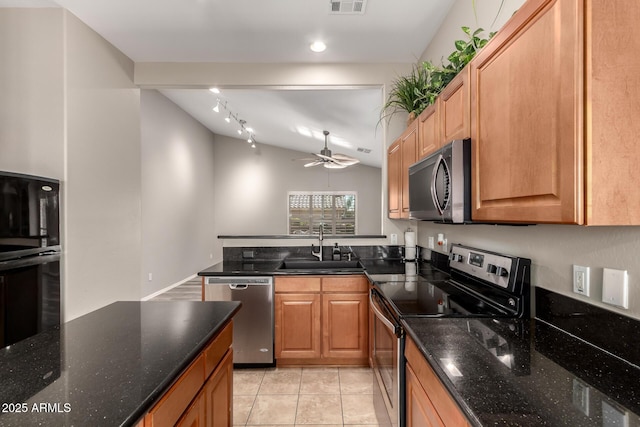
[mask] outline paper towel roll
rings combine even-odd
[[[405,257],[404,255],[405,260],[416,260],[416,235],[414,231],[408,231],[404,233],[405,247]]]
[[[416,235],[414,231],[408,231],[404,233],[405,248],[411,247],[415,248],[416,244]]]

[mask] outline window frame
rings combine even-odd
[[[335,234],[336,218],[336,212],[335,199],[332,207],[333,209],[333,213],[331,223],[331,229],[327,230],[327,223],[325,223],[324,233],[328,235],[339,237],[344,236],[356,236],[358,231],[358,191],[288,191],[286,198],[286,220],[287,236],[316,236],[319,234],[313,231],[313,223],[311,213],[312,206],[311,205],[309,215],[311,231],[310,234],[295,234],[291,233],[290,226],[291,215],[290,206],[290,197],[296,195],[313,197],[314,196],[353,196],[355,201],[354,212],[354,234]]]

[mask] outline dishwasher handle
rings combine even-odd
[[[250,286],[247,284],[228,284],[229,288],[233,290],[245,290]]]

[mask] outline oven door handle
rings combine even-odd
[[[373,289],[369,295],[370,305],[376,317],[390,330],[397,336],[398,332],[399,326],[393,323],[381,312],[373,298]]]

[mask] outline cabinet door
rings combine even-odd
[[[401,188],[400,173],[401,161],[400,140],[398,140],[389,147],[387,157],[387,170],[388,192],[388,218],[400,218],[401,200]]]
[[[367,360],[368,355],[368,294],[361,293],[357,294],[335,294],[331,293],[322,295],[323,337],[323,357],[330,358],[350,358]]]
[[[321,346],[320,293],[316,294],[275,294],[275,346],[277,359],[294,358],[321,358]]]
[[[425,109],[418,118],[418,160],[425,157],[433,152],[441,146],[439,125],[438,118],[438,105],[439,99],[435,103]]]
[[[233,411],[232,404],[233,372],[233,350],[229,350],[214,372],[205,384],[204,390],[206,406],[206,427],[227,427],[232,425],[232,415]]]
[[[582,6],[582,0],[530,0],[525,3],[512,18],[471,62],[471,85],[472,89],[471,122],[473,169],[473,204],[472,219],[478,221],[505,222],[582,223],[582,195],[583,191],[582,168],[583,78],[582,67],[582,22],[578,16]]]
[[[414,121],[407,130],[403,134],[401,141],[401,202],[401,218],[409,218],[409,180],[408,167],[417,161],[418,126],[417,120]]]
[[[406,427],[443,427],[445,426],[421,385],[411,367],[407,363],[406,368]]]
[[[471,137],[470,120],[470,94],[469,83],[470,67],[467,66],[451,81],[438,97],[439,101],[439,111],[438,118],[440,126],[440,143],[445,144],[455,139],[463,139]]]
[[[204,427],[206,418],[205,413],[205,397],[201,392],[176,425],[176,427]]]

